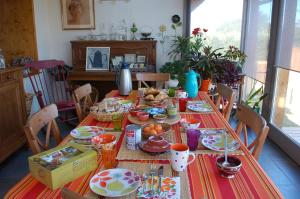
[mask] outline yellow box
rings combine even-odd
[[[50,188],[55,189],[61,187],[67,183],[97,168],[97,155],[96,151],[88,150],[81,146],[75,143],[70,143],[65,145],[59,146],[52,149],[30,157],[28,158],[29,162],[29,168],[31,173],[36,179]]]

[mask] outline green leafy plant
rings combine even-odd
[[[268,94],[266,92],[264,95],[264,90],[262,85],[259,89],[255,89],[255,85],[250,92],[246,100],[245,99],[245,104],[247,104],[249,106],[258,113],[260,112],[261,107],[260,105],[263,100]]]
[[[179,86],[183,87],[182,86],[184,85],[185,73],[185,63],[183,61],[179,60],[172,62],[168,62],[160,68],[160,72],[165,73],[169,73],[171,77],[171,79],[178,79],[179,83]]]

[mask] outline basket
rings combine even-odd
[[[27,116],[29,116],[31,112],[32,102],[33,104],[33,99],[35,95],[36,94],[29,93],[25,93],[26,110]]]
[[[95,120],[96,119],[97,121],[104,122],[111,122],[112,120],[113,113],[109,113],[95,112],[91,112],[91,113]]]

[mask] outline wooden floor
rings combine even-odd
[[[300,167],[276,145],[271,141],[267,139],[260,157],[259,162],[262,167],[287,199],[299,199],[300,181]],[[17,182],[28,173],[28,166],[27,159],[32,153],[25,147],[23,147],[12,156],[4,162],[0,164],[0,198],[3,198],[4,194]],[[72,127],[65,125],[59,124],[62,131],[63,136],[65,136],[71,131]],[[231,120],[231,124],[234,128],[236,125],[236,121]],[[249,131],[250,137],[251,135]]]

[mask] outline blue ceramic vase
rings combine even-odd
[[[198,78],[200,78],[200,75],[193,70],[190,70],[189,72],[185,74],[185,83],[184,88],[187,93],[189,98],[193,98],[197,97],[199,88],[198,83]]]

